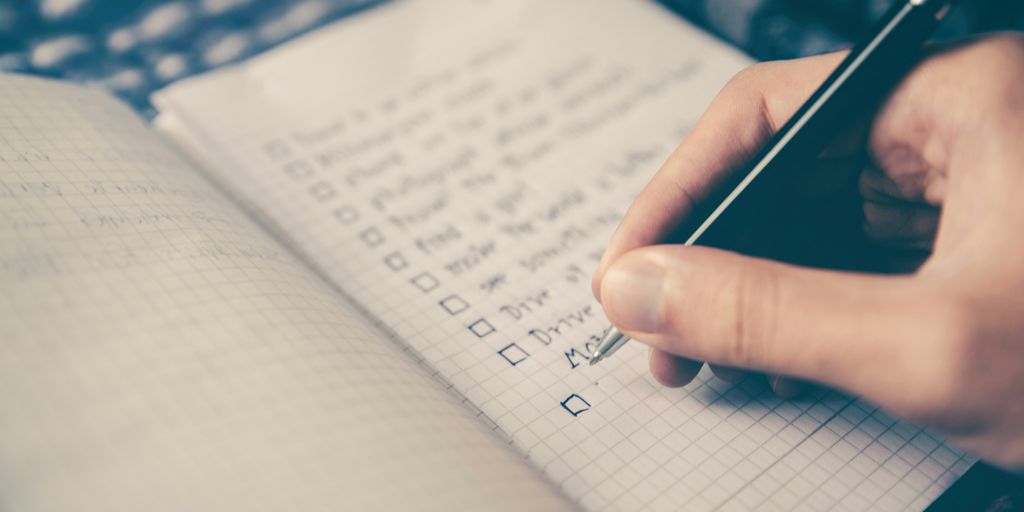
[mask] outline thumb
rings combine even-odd
[[[627,335],[660,350],[691,359],[818,381],[862,394],[895,384],[903,367],[917,355],[910,341],[921,339],[920,313],[927,311],[912,277],[877,276],[802,268],[703,247],[655,246],[632,251],[613,261],[600,283],[604,309],[612,323]]]

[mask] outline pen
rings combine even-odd
[[[856,111],[879,102],[917,60],[920,49],[952,7],[954,0],[900,0],[895,3],[878,24],[871,36],[856,46],[837,68],[809,99],[771,139],[754,159],[748,171],[740,174],[721,188],[727,192],[720,201],[707,201],[713,206],[690,216],[699,220],[683,245],[698,245],[737,251],[738,234],[758,216],[768,211],[773,200],[782,196],[798,170],[807,166],[846,125]],[[590,366],[607,358],[628,342],[629,338],[611,325],[592,352]]]

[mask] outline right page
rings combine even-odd
[[[825,391],[807,400],[786,402],[751,384],[728,385],[703,374],[686,389],[661,389],[648,374],[646,350],[635,342],[598,368],[586,365],[593,343],[607,322],[590,293],[589,278],[611,232],[630,202],[730,77],[750,61],[648,1],[502,1],[396,2],[322,30],[240,66],[184,82],[156,95],[164,129],[207,162],[215,179],[281,237],[509,434],[517,448],[570,496],[591,510],[814,509],[922,509],[968,467],[970,461],[921,428],[894,420],[868,404]]]

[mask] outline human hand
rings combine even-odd
[[[910,275],[872,274],[807,268],[701,247],[654,245],[683,220],[727,174],[741,168],[828,75],[843,57],[837,54],[785,62],[758,64],[734,77],[632,205],[612,239],[592,283],[595,293],[612,323],[630,337],[652,346],[651,371],[664,385],[681,386],[693,379],[704,360],[725,369],[742,368],[826,384],[861,396],[898,415],[931,426],[976,455],[1009,468],[1024,470],[1024,37],[1018,34],[990,36],[935,50],[903,82],[859,133],[837,139],[807,176],[810,183],[857,168],[863,223],[851,237],[866,235],[886,262],[906,264],[906,255],[920,254],[923,264]]]

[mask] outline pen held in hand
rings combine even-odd
[[[896,3],[878,24],[871,36],[855,47],[823,84],[764,147],[745,173],[740,173],[720,188],[720,196],[705,202],[704,208],[693,213],[681,231],[688,234],[683,245],[698,245],[728,250],[739,250],[738,242],[756,218],[771,210],[774,203],[785,197],[799,170],[807,167],[848,123],[856,111],[875,107],[918,60],[921,48],[953,5],[954,0],[904,0]],[[630,339],[612,325],[594,349],[590,362],[592,366],[609,357]]]

